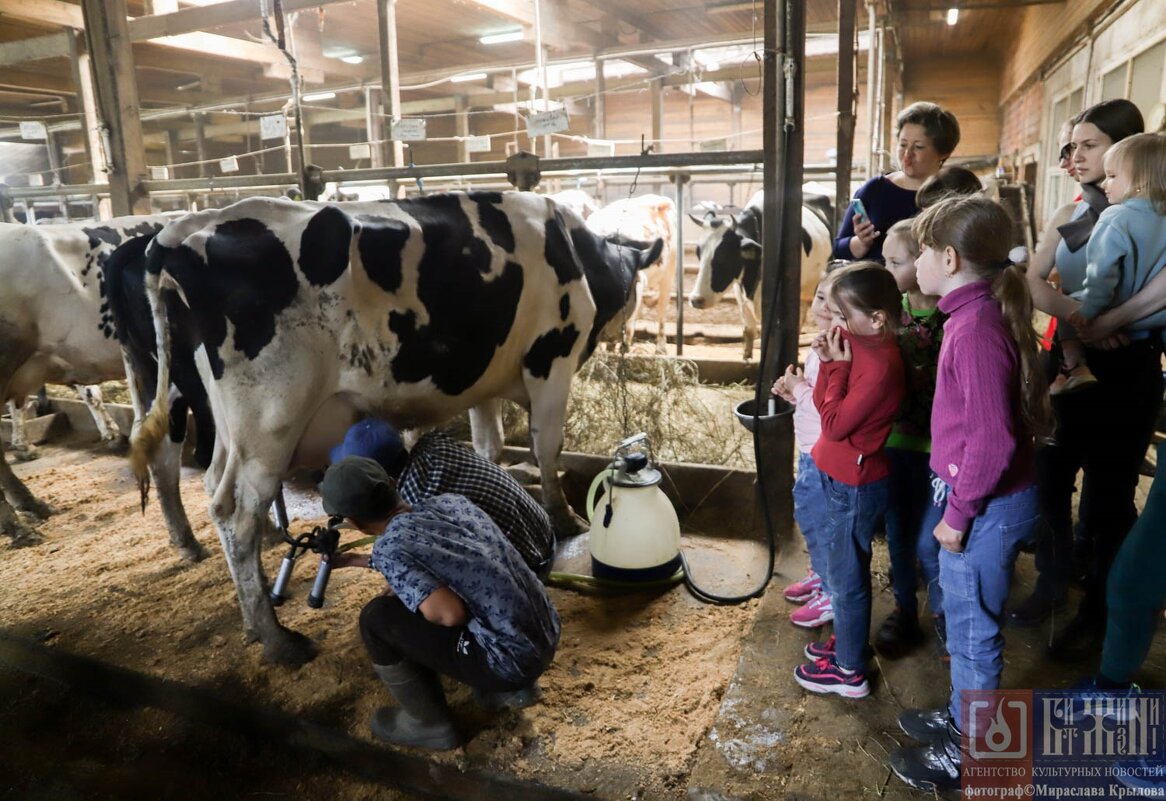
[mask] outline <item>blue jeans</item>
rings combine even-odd
[[[1021,544],[1033,538],[1039,514],[1037,488],[1033,486],[1016,493],[991,499],[973,521],[961,553],[940,551],[940,581],[943,588],[948,650],[951,658],[951,692],[949,709],[956,724],[962,731],[960,693],[965,690],[998,689],[1003,665],[1001,625],[1015,562]]]
[[[811,569],[821,577],[823,594],[830,595],[830,585],[828,573],[827,504],[823,489],[822,475],[809,453],[799,452],[797,471],[793,492],[794,517],[804,537],[809,552]]]
[[[886,512],[889,479],[885,478],[863,486],[853,486],[837,481],[822,473],[822,483],[827,502],[828,518],[828,569],[831,582],[837,664],[844,669],[865,671],[870,627],[871,599],[871,579],[870,574],[871,546],[876,525]]]
[[[940,492],[937,503],[929,464],[930,453],[889,447],[885,450],[891,463],[888,503],[885,519],[887,542],[891,565],[892,588],[896,603],[911,618],[917,615],[916,590],[921,577],[928,591],[928,603],[932,614],[943,614],[942,591],[939,585],[939,545],[932,532],[942,517],[944,493]]]

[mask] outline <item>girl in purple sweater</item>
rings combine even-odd
[[[997,689],[1003,665],[1001,625],[1015,560],[1021,543],[1031,538],[1039,516],[1034,476],[1034,439],[1048,435],[1052,418],[1032,319],[1032,304],[1023,275],[1008,260],[1013,224],[1004,208],[983,197],[959,197],[941,201],[922,212],[912,226],[923,251],[916,262],[920,291],[941,297],[938,308],[946,315],[931,420],[931,471],[945,482],[947,493],[943,516],[933,533],[940,546],[940,577],[947,630],[952,689],[948,704],[939,710],[902,712],[899,726],[923,745],[899,749],[891,755],[891,769],[909,785],[927,791],[959,788],[961,776],[961,734],[982,739],[997,709],[968,691]]]

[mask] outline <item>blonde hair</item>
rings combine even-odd
[[[1151,203],[1158,214],[1166,216],[1166,137],[1155,133],[1145,133],[1131,136],[1121,140],[1110,147],[1105,154],[1105,160],[1114,172],[1124,172],[1129,176],[1130,191],[1124,199],[1136,196],[1145,198]]]
[[[871,316],[876,312],[884,312],[884,336],[894,335],[899,327],[902,304],[902,297],[892,274],[880,263],[867,260],[852,263],[828,275],[827,296],[836,304]]]
[[[892,237],[896,237],[904,239],[912,258],[918,258],[921,253],[919,242],[914,233],[912,227],[913,219],[909,218],[894,223],[887,231],[885,236],[888,241]]]
[[[1054,420],[1041,359],[1039,341],[1032,322],[1033,308],[1031,296],[1021,267],[1012,263],[1009,256],[1013,228],[1011,219],[1003,207],[987,198],[972,196],[946,198],[924,210],[913,221],[912,230],[922,246],[941,251],[950,246],[959,255],[962,267],[984,280],[991,280],[993,292],[1001,307],[1003,319],[1019,351],[1021,418],[1030,435],[1039,440],[1046,440],[1052,432]]]

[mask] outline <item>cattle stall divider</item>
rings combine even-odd
[[[676,269],[676,356],[683,356],[684,326],[684,249],[683,245],[684,187],[698,184],[737,185],[732,176],[761,174],[765,150],[740,150],[597,157],[535,158],[542,185],[549,180],[571,179],[577,182],[592,176],[597,183],[635,183],[638,178],[653,177],[673,184],[677,213]],[[324,171],[320,180],[347,184],[381,182],[395,188],[400,181],[415,185],[419,180],[444,179],[475,189],[507,188],[507,161],[468,162]],[[290,185],[302,186],[303,176],[291,172],[250,175],[228,175],[141,181],[141,188],[151,200],[176,195],[202,195],[213,197],[233,192],[230,203],[249,195],[267,193],[282,194]],[[62,184],[40,187],[4,187],[4,203],[14,208],[24,206],[27,220],[33,220],[33,204],[39,200],[66,204],[69,198],[82,199],[98,209],[98,198],[109,196],[109,184],[86,184]],[[834,183],[834,164],[817,164],[804,167],[804,176]],[[746,184],[762,183],[751,178]]]

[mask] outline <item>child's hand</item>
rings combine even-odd
[[[964,532],[959,531],[954,529],[941,519],[935,528],[933,534],[935,538],[944,549],[954,553],[959,553],[964,550],[963,541]]]
[[[812,342],[811,347],[818,356],[822,362],[828,362],[832,360],[827,344],[827,334],[823,333],[818,335]]]
[[[790,365],[786,369],[784,377],[784,386],[791,396],[786,400],[792,400],[794,394],[798,387],[806,382],[804,375],[804,371],[794,365]]]
[[[1087,330],[1090,324],[1090,320],[1084,317],[1079,308],[1068,317],[1068,322],[1076,329],[1080,332],[1081,331]]]
[[[789,393],[786,387],[784,376],[779,376],[773,383],[771,391],[773,395],[789,401]]]
[[[836,360],[845,361],[851,361],[852,355],[849,341],[843,337],[842,328],[836,327],[821,337],[824,341],[825,356],[821,350],[818,350],[819,355],[823,362]]]

